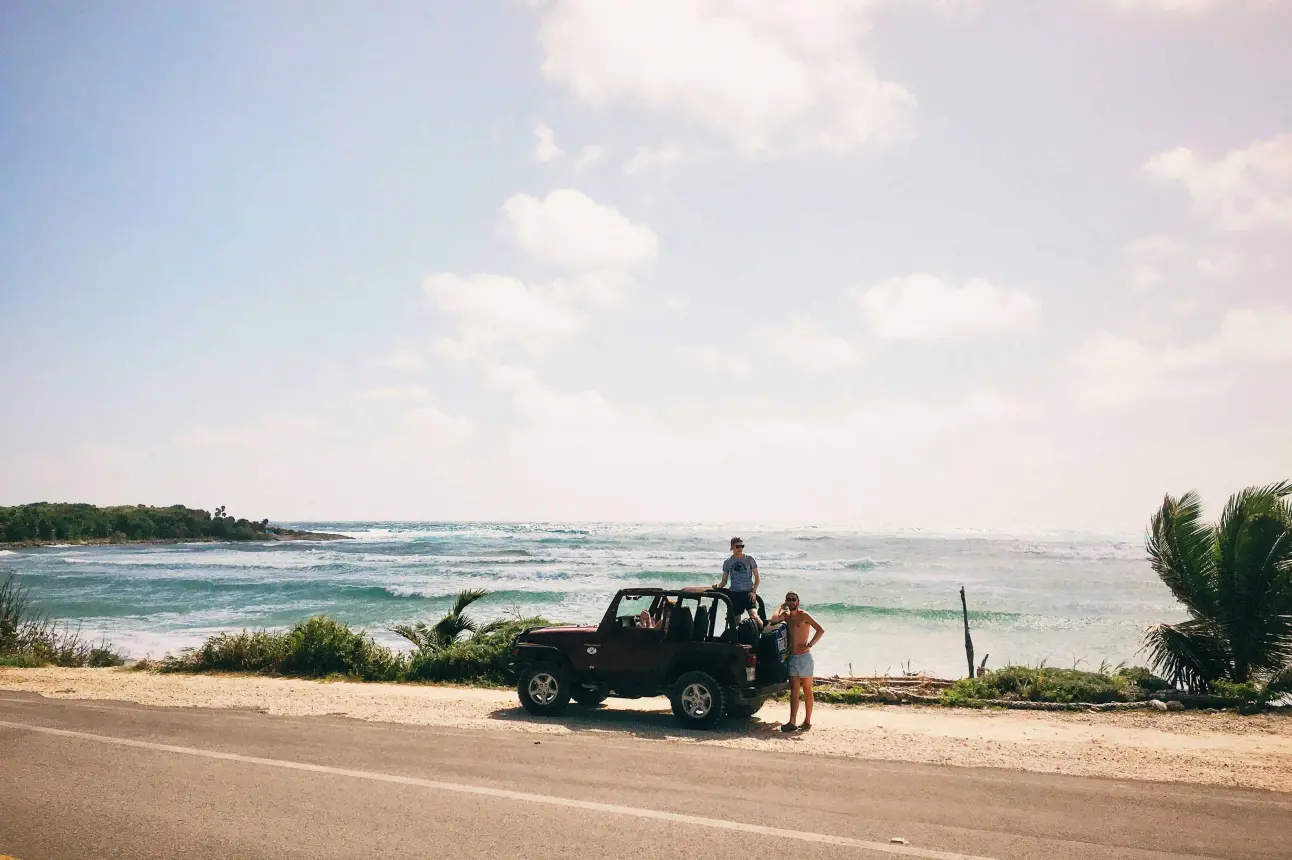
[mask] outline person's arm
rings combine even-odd
[[[752,562],[753,572],[753,585],[752,594],[757,594],[760,583],[760,576],[758,567],[756,561]]]
[[[724,562],[720,583],[715,588],[719,589],[726,588],[728,581],[728,572],[726,564]]]
[[[805,610],[802,614],[804,620],[813,628],[815,632],[812,638],[807,644],[809,651],[821,639],[824,633],[824,628],[808,613]]]

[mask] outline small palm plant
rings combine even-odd
[[[1201,499],[1192,491],[1176,499],[1168,495],[1152,519],[1145,543],[1154,570],[1192,617],[1178,624],[1157,624],[1146,630],[1145,643],[1151,662],[1172,682],[1200,691],[1225,690],[1240,686],[1265,702],[1292,693],[1292,503],[1292,482],[1282,482],[1263,487],[1250,487],[1232,496],[1215,526],[1202,521]]]
[[[388,629],[413,643],[420,651],[439,651],[458,641],[464,633],[479,635],[491,632],[504,622],[498,621],[480,624],[466,614],[466,609],[473,603],[487,596],[489,592],[481,589],[467,589],[458,593],[451,609],[436,624],[429,626],[422,621],[412,625],[400,624]]]

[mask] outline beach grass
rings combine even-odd
[[[1120,667],[1111,672],[1096,672],[1045,667],[1007,666],[976,678],[959,679],[942,694],[943,703],[950,705],[969,705],[982,701],[1024,701],[1066,704],[1075,703],[1101,704],[1146,701],[1152,693],[1170,689],[1172,685],[1141,667]]]
[[[197,647],[149,664],[147,668],[163,672],[196,673],[231,672],[325,679],[341,678],[366,681],[443,682],[490,686],[511,685],[510,652],[516,637],[526,628],[544,623],[539,619],[510,619],[495,623],[471,636],[402,653],[374,641],[370,636],[324,614],[307,618],[288,631],[247,630],[213,636]]]
[[[84,638],[78,629],[66,623],[61,624],[33,610],[27,587],[9,573],[0,584],[0,666],[27,668],[46,666],[75,667],[105,667],[123,665],[125,659],[106,641],[95,641]]]

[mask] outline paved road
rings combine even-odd
[[[542,736],[367,723],[340,718],[284,718],[243,711],[164,710],[121,703],[48,700],[29,694],[0,692],[0,852],[25,860],[273,858],[558,858],[562,857],[715,858],[793,855],[797,858],[1102,858],[1292,858],[1292,795],[815,757],[672,744],[633,738],[630,725],[616,720],[613,733]]]

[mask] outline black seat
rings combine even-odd
[[[679,606],[672,611],[668,626],[666,639],[671,642],[688,641],[693,638],[694,624],[690,608],[683,606]]]
[[[709,619],[710,615],[708,606],[701,605],[696,611],[694,621],[694,640],[701,641],[707,639],[709,626]]]

